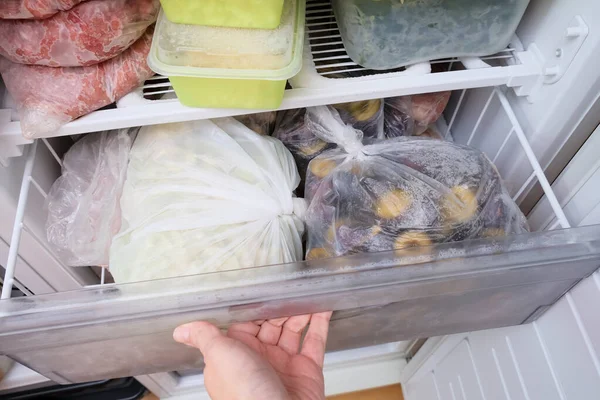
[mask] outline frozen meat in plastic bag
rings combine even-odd
[[[242,123],[247,127],[257,133],[261,135],[266,135],[268,136],[272,134],[276,123],[277,112],[273,111],[269,112],[259,113],[244,115],[236,116],[235,119]]]
[[[293,158],[281,142],[271,137],[259,136],[231,117],[212,121],[208,120],[143,127],[132,148],[126,181],[121,199],[122,226],[111,247],[110,270],[117,283],[129,282],[246,268],[257,266],[298,261],[302,259],[303,215],[307,207],[303,199],[294,198],[292,194],[300,180]],[[253,273],[249,270],[239,274],[245,276]]]
[[[0,3],[0,19],[42,19],[53,15],[60,11],[65,11],[86,0],[2,0]]]
[[[120,230],[121,218],[119,202],[126,174],[129,154],[133,137],[138,128],[88,134],[74,144],[64,156],[61,177],[54,183],[47,196],[45,205],[48,215],[46,225],[47,239],[51,247],[67,266],[108,265],[110,244],[113,236]]]
[[[49,18],[42,20],[0,20],[0,54],[13,62],[32,65],[42,65],[56,67],[69,67],[94,65],[119,55],[141,37],[149,26],[155,22],[160,5],[158,0],[90,0],[64,12],[60,12]]]
[[[31,66],[14,63],[0,57],[0,72],[6,87],[17,105],[23,134],[28,140],[56,130],[63,125],[81,116],[110,104],[122,97],[154,75],[148,66],[146,61],[151,45],[153,30],[151,26],[143,36],[124,52],[116,57],[97,65],[86,67],[73,67],[55,68],[40,66]]]
[[[420,138],[398,138],[362,145],[362,133],[343,123],[335,112],[325,107],[316,107],[308,110],[307,119],[316,135],[324,140],[337,143],[339,147],[323,153],[311,161],[308,167],[306,197],[309,202],[306,218],[308,235],[307,259],[325,258],[361,252],[369,252],[425,246],[439,243],[484,237],[523,233],[528,231],[526,219],[503,186],[498,171],[488,158],[479,150],[443,141]]]
[[[427,127],[436,122],[440,118],[448,103],[451,95],[451,91],[447,91],[443,92],[439,92],[413,95],[411,99],[412,103],[412,116],[416,123],[415,135],[419,135],[425,131]]]

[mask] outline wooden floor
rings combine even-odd
[[[402,390],[400,385],[393,385],[380,388],[367,390],[363,391],[350,393],[341,395],[332,396],[327,398],[329,400],[403,400]]]
[[[340,395],[333,396],[326,398],[329,400],[403,400],[402,390],[400,385],[393,385],[380,388]],[[159,400],[154,394],[149,393],[140,400]]]

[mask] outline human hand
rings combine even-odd
[[[203,354],[205,363],[204,378],[209,395],[214,400],[260,399],[279,400],[295,399],[300,400],[321,400],[325,398],[324,391],[323,362],[331,312],[297,316],[264,321],[235,324],[230,327],[226,336],[215,325],[205,322],[196,322],[180,326],[174,332],[173,336],[176,341],[199,349]],[[310,321],[310,325],[301,346],[302,333]]]

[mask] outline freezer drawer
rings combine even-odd
[[[488,239],[432,246],[419,254],[404,251],[364,254],[332,259],[121,285],[107,285],[54,294],[0,301],[0,351],[59,383],[79,382],[201,367],[202,361],[199,352],[174,342],[171,337],[172,330],[179,324],[200,319],[209,320],[223,327],[233,322],[278,317],[327,310],[336,310],[331,327],[330,351],[421,337],[520,324],[535,318],[579,280],[595,271],[600,264],[600,226],[589,227],[523,235],[502,239]]]

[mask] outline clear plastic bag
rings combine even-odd
[[[81,116],[112,103],[142,84],[147,79],[154,75],[146,62],[152,39],[153,30],[151,26],[143,36],[124,52],[116,57],[97,65],[86,67],[75,67],[53,68],[41,66],[31,66],[14,63],[0,57],[0,72],[6,87],[16,103],[19,113],[22,133],[26,138],[31,139],[59,129],[63,125]]]
[[[384,101],[380,99],[369,100],[331,105],[339,112],[342,121],[353,126],[354,128],[362,131],[365,138],[383,138],[384,128]]]
[[[389,98],[385,99],[385,106],[384,110],[385,120],[384,129],[385,137],[389,138],[405,136],[418,136],[425,132],[429,126],[433,124],[440,118],[446,107],[449,101],[451,93],[449,90],[445,92],[441,92],[421,94],[410,96],[402,96]]]
[[[399,96],[397,97],[387,98],[384,100],[385,104],[384,109],[384,133],[386,138],[392,138],[406,136],[413,136],[415,129],[415,122],[412,116],[412,100],[411,96]]]
[[[2,0],[0,3],[0,19],[43,19],[51,16],[60,11],[65,11],[86,0]]]
[[[329,143],[317,137],[305,123],[306,108],[302,108],[277,112],[277,119],[273,136],[280,140],[290,151],[294,158],[302,181],[304,181],[308,165],[311,160],[323,152],[327,150],[335,147],[335,144]],[[305,187],[301,186],[298,189],[300,196]]]
[[[324,140],[337,143],[339,147],[321,154],[309,163],[305,194],[309,204],[306,218],[308,234],[307,259],[325,258],[360,252],[369,252],[425,246],[433,244],[482,237],[523,233],[528,231],[526,219],[503,186],[496,168],[483,153],[475,149],[443,141],[420,138],[399,138],[376,142],[369,145],[362,145],[362,133],[343,123],[335,112],[325,107],[317,107],[307,110],[307,123],[316,135]]]
[[[112,238],[120,230],[121,218],[119,202],[126,174],[129,153],[134,135],[138,128],[90,134],[86,135],[72,146],[64,157],[61,177],[54,183],[47,196],[45,205],[48,215],[46,225],[47,239],[51,247],[67,266],[108,265],[109,250]]]
[[[298,261],[302,259],[303,215],[307,207],[303,199],[294,198],[292,194],[300,180],[293,158],[281,142],[273,138],[258,135],[233,118],[143,127],[132,149],[126,181],[121,199],[123,226],[111,245],[110,270],[117,283],[121,283],[229,270],[236,270],[257,266]],[[252,274],[250,269],[239,275]]]
[[[235,119],[242,123],[247,127],[257,133],[261,135],[269,136],[273,133],[275,126],[277,116],[277,112],[273,111],[272,112],[268,112],[236,116]]]
[[[306,108],[282,111],[278,112],[273,136],[281,140],[292,153],[297,164],[301,178],[304,181],[308,164],[311,160],[326,150],[336,147],[335,143],[329,143],[316,136],[311,127],[305,122]],[[375,139],[384,137],[384,100],[372,100],[338,104],[329,107],[336,110],[342,120],[363,132],[365,139]],[[300,195],[304,187],[300,187]]]
[[[451,95],[451,91],[447,91],[443,92],[439,92],[413,95],[411,99],[412,103],[411,112],[413,118],[415,122],[415,130],[414,135],[419,135],[425,131],[440,118],[448,103]]]
[[[139,39],[150,25],[155,22],[160,5],[158,0],[91,0],[78,5],[67,12],[62,12],[43,20],[0,20],[0,54],[13,62],[25,64],[58,67],[90,66],[117,56]]]

